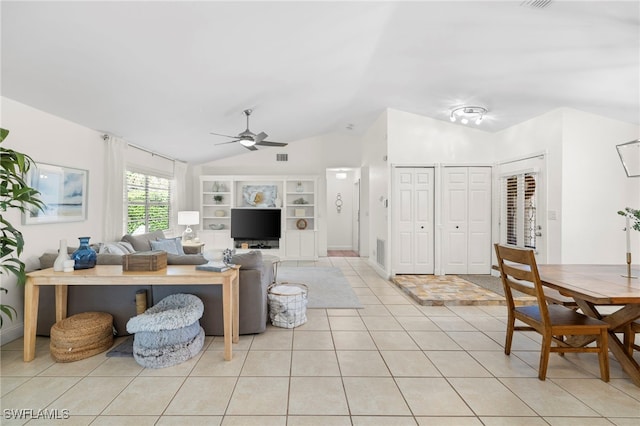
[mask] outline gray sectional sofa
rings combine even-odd
[[[113,315],[115,328],[118,335],[127,335],[126,324],[129,319],[136,315],[135,296],[138,290],[146,290],[148,306],[152,306],[170,294],[185,293],[196,295],[203,301],[205,307],[203,316],[200,321],[206,335],[223,335],[222,316],[222,286],[191,285],[179,286],[155,286],[149,285],[115,286],[69,286],[68,295],[68,315],[91,311],[107,312]],[[265,331],[268,318],[267,303],[267,288],[273,280],[273,269],[271,260],[264,259],[259,251],[235,255],[231,262],[241,265],[239,280],[239,334],[253,334]],[[40,296],[37,334],[49,336],[51,326],[55,323],[55,299],[53,287],[43,286],[40,290]],[[133,236],[125,235],[121,240],[129,243],[137,251],[148,251],[152,249],[151,242],[166,238],[161,230],[151,233]],[[167,254],[168,265],[195,265],[208,262],[201,254]],[[97,264],[122,264],[122,254],[98,253]],[[41,269],[52,267],[58,253],[44,253],[40,258]],[[99,251],[101,245],[97,244],[93,248]],[[75,249],[70,248],[68,252],[72,253]]]

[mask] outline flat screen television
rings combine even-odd
[[[231,237],[235,239],[252,240],[275,240],[281,237],[281,209],[264,209],[252,208],[234,209],[231,210]]]

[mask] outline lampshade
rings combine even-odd
[[[199,211],[178,211],[178,224],[181,225],[188,225],[186,226],[198,224],[200,221],[199,215]]]

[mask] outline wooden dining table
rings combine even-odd
[[[627,265],[561,265],[550,264],[537,266],[543,285],[555,289],[564,295],[574,299],[584,314],[594,318],[601,319],[609,324],[609,349],[635,384],[640,387],[640,366],[626,350],[624,344],[615,333],[636,319],[640,318],[640,279],[627,277]],[[588,336],[576,336],[566,340],[570,345],[577,346],[587,345],[595,339]],[[632,276],[640,276],[640,267],[636,266],[631,268]],[[612,314],[608,308],[604,311],[603,307],[619,307]]]

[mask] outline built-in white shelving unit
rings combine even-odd
[[[202,175],[200,179],[200,188],[201,238],[207,245],[204,249],[221,249],[233,247],[235,243],[231,237],[231,208],[270,208],[281,209],[281,237],[276,249],[262,251],[277,255],[284,259],[317,259],[317,176],[231,176]],[[254,188],[263,188],[262,193],[265,199],[260,198],[259,203],[255,203],[250,197]]]

